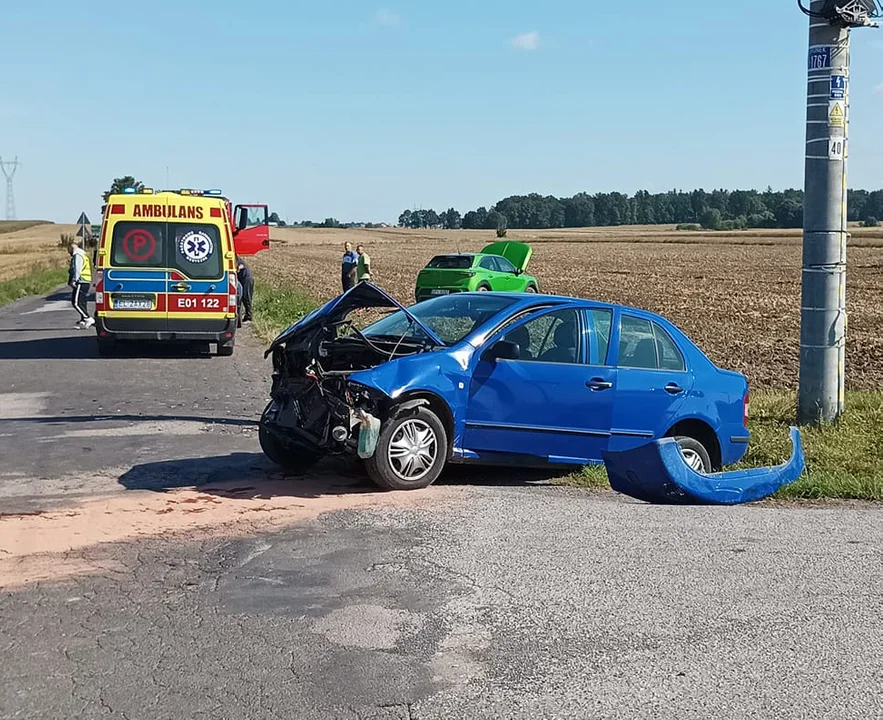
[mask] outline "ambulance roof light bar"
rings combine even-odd
[[[221,196],[223,192],[219,189],[202,190],[194,189],[185,189],[181,188],[176,192],[181,195],[204,196],[202,195]]]
[[[154,194],[154,190],[151,188],[141,188],[140,190],[135,187],[125,187],[122,192],[125,194]]]

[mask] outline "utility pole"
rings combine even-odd
[[[17,169],[20,165],[17,156],[10,162],[4,162],[0,156],[0,167],[6,179],[6,205],[5,220],[16,220],[13,182],[13,178]]]
[[[817,424],[836,421],[844,411],[845,383],[847,208],[847,183],[850,27],[873,26],[869,18],[879,16],[878,0],[812,0],[808,9],[798,0],[799,7],[809,16],[809,46],[806,124],[805,185],[798,419],[799,424]]]

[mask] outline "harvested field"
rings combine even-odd
[[[757,231],[726,233],[677,232],[668,226],[624,228],[595,228],[583,230],[509,231],[509,239],[522,239],[536,245],[529,272],[539,278],[541,292],[572,295],[632,305],[661,313],[680,326],[718,365],[745,372],[754,388],[796,388],[798,371],[801,259],[801,231]],[[394,228],[359,230],[273,228],[273,249],[253,259],[252,264],[260,279],[295,284],[322,302],[339,293],[339,263],[344,240],[364,243],[371,257],[375,281],[406,305],[412,302],[416,272],[436,253],[477,250],[495,239],[493,231],[413,231]],[[854,228],[849,251],[847,304],[849,323],[847,358],[848,387],[855,389],[883,389],[883,230]]]
[[[38,223],[17,222],[15,223],[0,223],[0,257],[4,258],[0,266],[0,282],[27,275],[42,269],[59,267],[67,263],[67,252],[59,246],[60,235],[64,233],[73,234],[77,231],[77,225],[59,225],[48,223]],[[8,230],[17,226],[24,226],[20,229]]]
[[[36,226],[48,224],[48,221],[37,220],[31,221],[19,221],[13,220],[11,221],[0,221],[0,235],[10,233],[16,232]]]

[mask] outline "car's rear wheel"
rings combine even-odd
[[[477,291],[482,292],[486,292],[491,290],[490,286],[486,284],[482,284],[477,287]]]
[[[392,490],[408,490],[428,487],[438,478],[445,464],[447,456],[447,435],[442,422],[432,411],[424,406],[394,418],[382,424],[374,454],[364,462],[370,478],[381,488]]]
[[[259,425],[259,442],[262,450],[268,459],[287,470],[298,471],[306,471],[319,460],[319,456],[295,445],[286,443],[269,431],[263,425]]]
[[[680,447],[681,453],[685,461],[694,471],[704,474],[708,474],[713,471],[712,464],[709,453],[702,443],[690,437],[684,436],[677,436],[675,439]]]

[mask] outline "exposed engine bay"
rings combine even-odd
[[[348,380],[351,373],[372,368],[395,359],[432,350],[437,345],[427,339],[402,336],[366,336],[348,319],[333,321],[329,319],[306,332],[298,335],[272,348],[272,372],[271,402],[265,411],[262,424],[275,432],[284,434],[285,440],[310,449],[321,449],[325,455],[356,451],[359,441],[359,429],[373,422],[377,425],[386,416],[388,399],[383,394]]]

